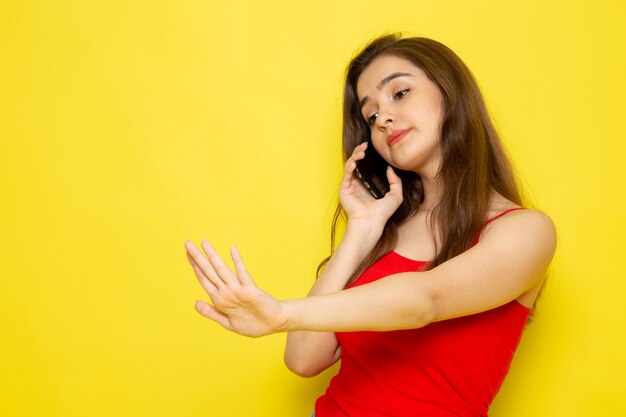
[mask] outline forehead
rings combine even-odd
[[[366,67],[357,80],[357,95],[359,99],[367,95],[373,94],[381,80],[394,73],[398,72],[411,74],[415,80],[427,76],[422,70],[407,59],[391,55],[385,55],[376,58]]]

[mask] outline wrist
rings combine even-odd
[[[284,317],[282,324],[275,332],[289,332],[297,329],[296,322],[297,322],[295,313],[296,311],[294,300],[280,300]]]
[[[344,235],[344,240],[353,240],[359,243],[359,245],[367,254],[374,247],[382,235],[384,228],[384,224],[380,225],[368,219],[361,219],[357,220],[349,220]]]

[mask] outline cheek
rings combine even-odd
[[[373,132],[370,136],[372,144],[373,144],[375,149],[379,154],[383,155],[384,149],[385,151],[386,138],[385,134],[381,132]]]

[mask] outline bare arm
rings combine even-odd
[[[310,291],[307,297],[335,293],[343,290],[347,281],[361,262],[373,248],[382,234],[385,223],[402,201],[401,181],[390,168],[387,174],[391,189],[384,199],[375,200],[353,174],[357,161],[363,158],[367,149],[367,143],[356,147],[344,167],[344,173],[340,187],[339,200],[348,216],[348,224],[342,240]],[[299,375],[307,377],[316,375],[336,362],[341,357],[341,349],[334,332],[300,331],[288,332],[284,357],[285,363],[290,370]]]
[[[374,231],[373,238],[367,237],[369,233],[366,228],[354,223],[349,223],[342,240],[309,293],[308,297],[335,293],[343,290],[348,279],[376,242],[380,233]],[[340,358],[341,349],[334,332],[326,332],[304,331],[300,330],[288,333],[284,357],[285,363],[290,370],[299,375],[307,377],[316,375],[333,364]]]
[[[284,329],[303,328],[319,330],[350,331],[372,330],[381,331],[423,327],[429,323],[477,313],[494,308],[516,299],[542,281],[556,247],[556,236],[553,223],[544,213],[526,210],[503,218],[487,233],[475,247],[429,271],[396,274],[370,284],[336,293],[299,300],[288,300],[283,302],[285,309]]]
[[[348,224],[342,240],[309,293],[309,297],[335,293],[343,290],[349,278],[368,253],[372,250],[382,233],[385,223],[402,202],[402,188],[400,179],[389,167],[387,174],[390,185],[390,190],[383,199],[375,200],[353,174],[357,161],[363,158],[367,149],[367,142],[356,147],[344,167],[344,175],[341,182],[339,200],[348,216]],[[341,350],[334,332],[309,331],[305,328],[289,332],[284,357],[287,368],[302,376],[313,376],[332,365],[340,358]],[[197,277],[209,294],[216,294],[225,288],[221,283],[252,283],[244,269],[238,271],[239,280],[227,278],[225,282],[215,280],[218,273],[189,241],[188,246],[188,258]],[[199,302],[196,307],[205,316],[210,317],[224,325],[223,316],[211,305]],[[207,255],[213,252],[208,243],[202,242]],[[244,297],[258,297],[250,287]],[[254,326],[246,330],[255,334],[260,330]],[[267,301],[271,298],[261,296],[256,301]],[[233,253],[233,259],[240,255]]]
[[[202,243],[209,258],[204,258],[191,242],[186,247],[206,272],[209,283],[203,283],[214,304],[200,303],[195,306],[201,314],[216,321],[229,330],[249,336],[259,336],[274,332],[300,330],[329,331],[392,330],[421,327],[431,322],[473,314],[500,306],[517,298],[541,282],[555,251],[556,237],[553,223],[545,214],[527,209],[504,217],[493,225],[476,246],[430,271],[397,274],[363,286],[338,292],[295,300],[279,301],[257,288],[248,275],[236,250],[232,252],[238,275],[233,274],[206,241]]]

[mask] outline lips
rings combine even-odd
[[[387,140],[388,145],[391,146],[400,141],[410,130],[410,128],[406,128],[408,129],[397,130],[388,135]]]

